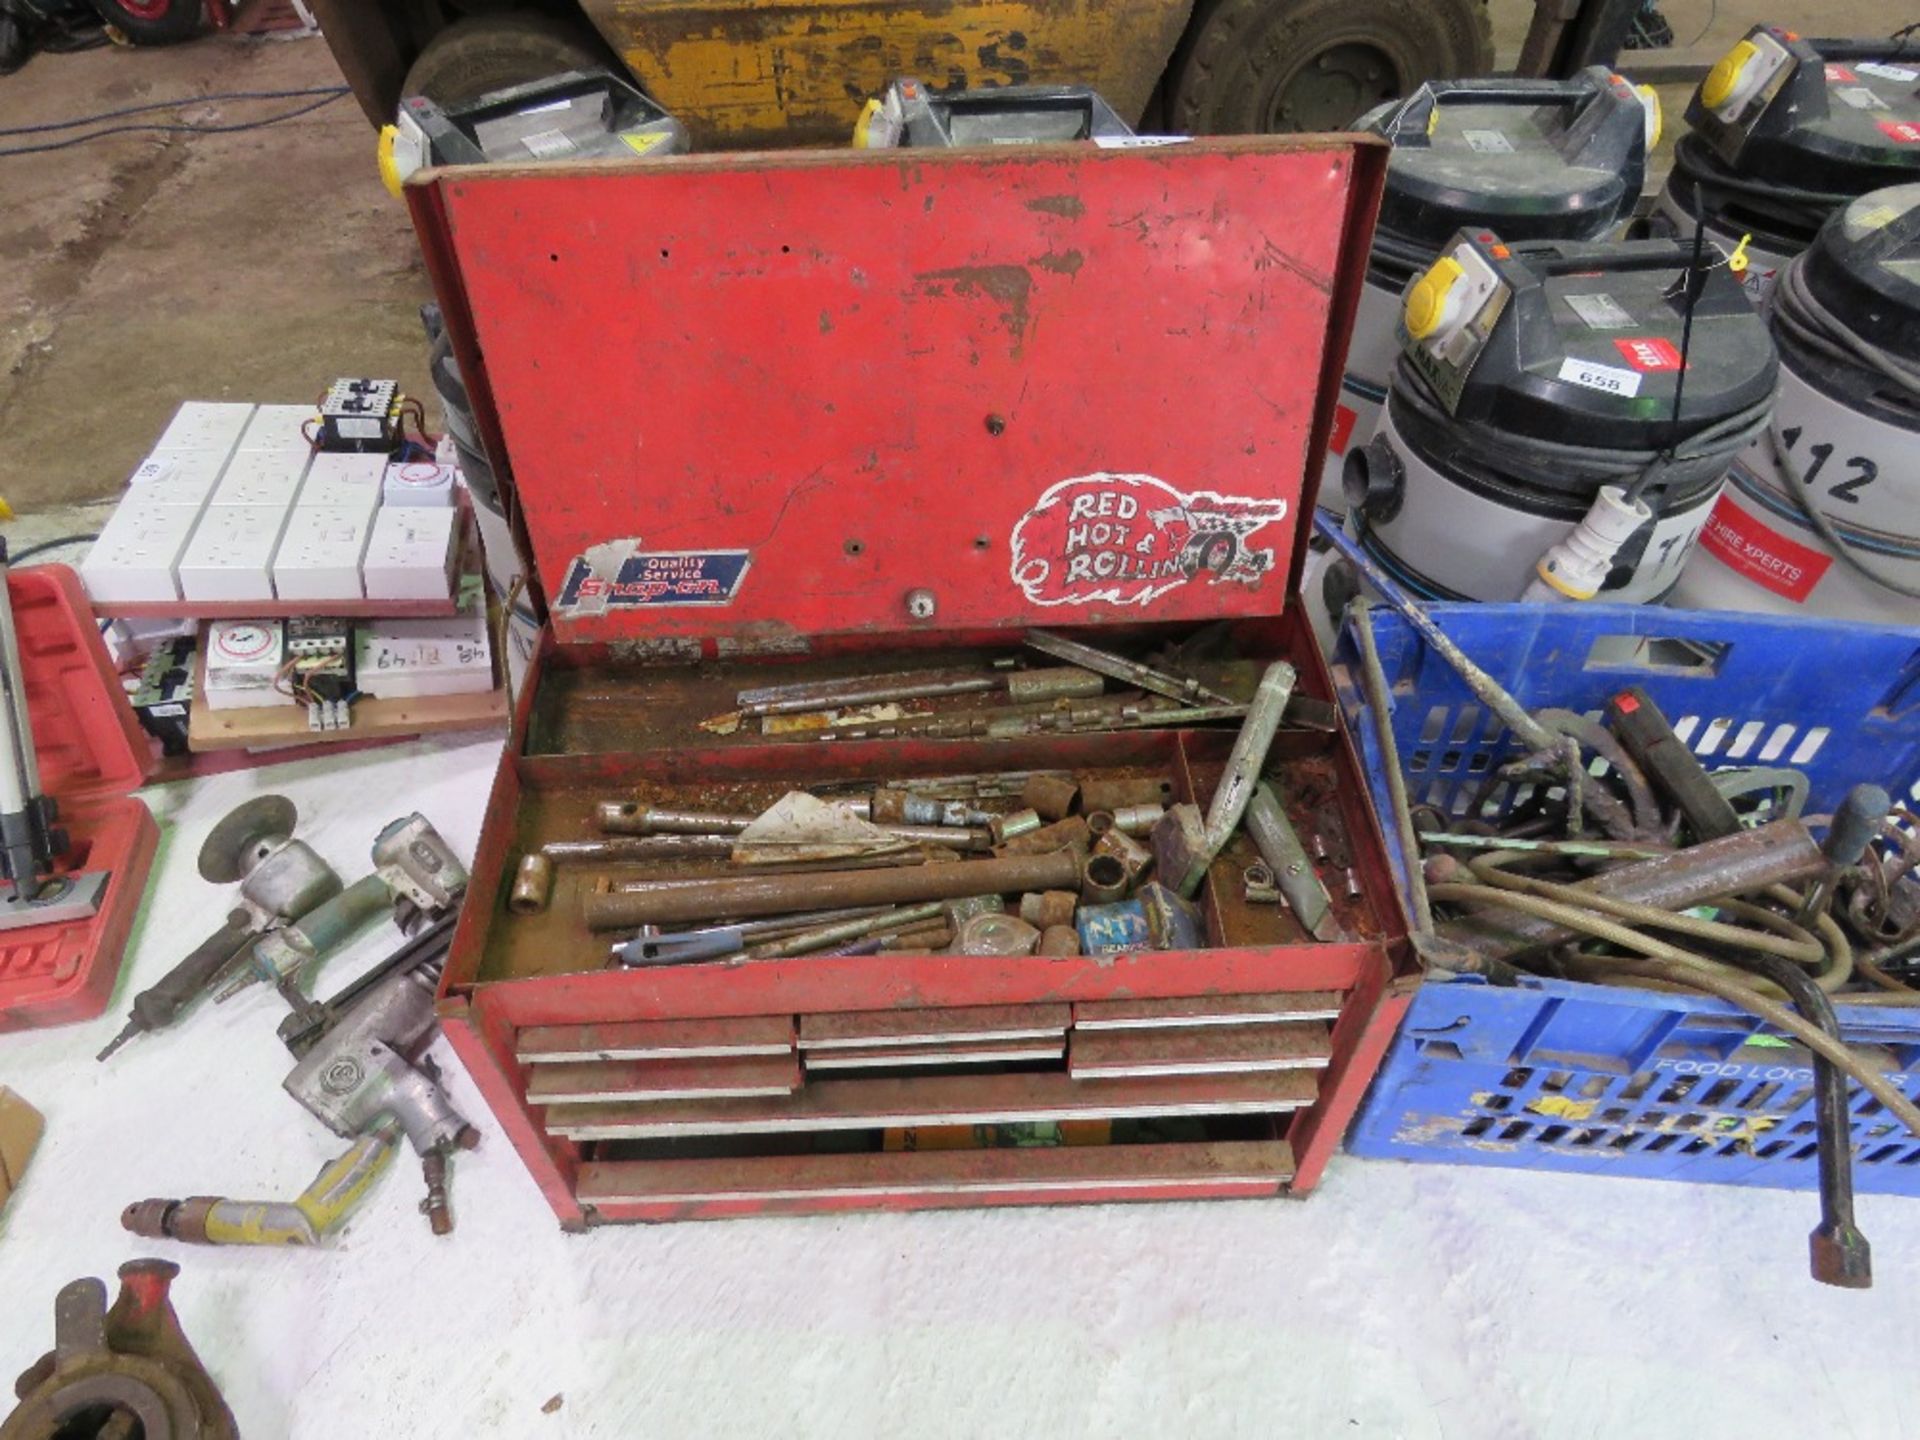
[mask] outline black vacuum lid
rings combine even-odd
[[[1379,240],[1430,258],[1458,229],[1485,225],[1508,239],[1597,238],[1623,218],[1641,192],[1646,161],[1649,111],[1631,84],[1597,65],[1567,80],[1482,79],[1429,82],[1405,100],[1373,112],[1360,123],[1394,146],[1376,229]]]

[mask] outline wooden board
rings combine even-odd
[[[1064,1004],[1021,1006],[995,1006],[846,1012],[806,1015],[800,1018],[799,1045],[803,1051],[834,1048],[858,1048],[878,1044],[939,1044],[981,1039],[1036,1038],[1063,1035],[1071,1019],[1071,1008]]]
[[[554,1105],[545,1112],[548,1133],[578,1141],[608,1139],[668,1139],[692,1136],[796,1133],[969,1124],[1047,1123],[1055,1121],[1274,1113],[1311,1105],[1317,1096],[1317,1076],[1298,1069],[1245,1075],[1119,1079],[1095,1085],[1080,1084],[1064,1073],[981,1075],[929,1078],[820,1081],[783,1100],[721,1100],[619,1105]]]
[[[801,1086],[802,1079],[797,1056],[770,1056],[632,1061],[591,1061],[568,1064],[548,1063],[536,1067],[526,1091],[532,1104],[629,1102],[656,1102],[687,1099],[789,1096]]]
[[[1244,1182],[1248,1193],[1270,1193],[1293,1176],[1293,1157],[1287,1142],[1275,1140],[1149,1145],[1040,1147],[650,1161],[592,1162],[582,1165],[576,1192],[582,1204],[701,1204],[847,1196],[878,1202],[889,1198],[953,1196],[975,1202],[984,1194],[1071,1190],[1095,1198],[1103,1192],[1137,1188],[1144,1182],[1176,1191],[1189,1186],[1215,1192],[1222,1183]]]
[[[1075,1033],[1071,1040],[1068,1070],[1075,1079],[1138,1079],[1144,1084],[1146,1077],[1220,1075],[1324,1069],[1331,1057],[1330,1033],[1323,1022],[1309,1022],[1295,1025],[1205,1026],[1193,1029]]]
[[[1082,1031],[1129,1029],[1180,1028],[1208,1025],[1239,1025],[1337,1019],[1342,1009],[1339,992],[1326,991],[1229,996],[1202,996],[1167,999],[1124,999],[1075,1003],[1073,1007],[1073,1028]]]
[[[759,1016],[735,1018],[645,1021],[582,1025],[530,1027],[518,1033],[514,1055],[524,1064],[550,1061],[691,1059],[704,1057],[787,1055],[794,1051],[794,1026],[791,1016]]]
[[[204,634],[196,657],[195,700],[190,709],[188,744],[193,752],[319,744],[504,727],[511,712],[511,698],[504,683],[485,693],[393,699],[362,698],[353,704],[348,728],[325,733],[308,729],[306,707],[297,705],[214,710],[205,703],[205,647]]]

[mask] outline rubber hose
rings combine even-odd
[[[1920,1109],[1853,1051],[1749,983],[1718,971],[1704,957],[1664,944],[1569,906],[1503,891],[1497,893],[1504,903],[1630,949],[1658,952],[1641,959],[1580,955],[1577,965],[1628,975],[1659,979],[1711,994],[1749,1011],[1831,1061],[1864,1088],[1916,1136],[1920,1136]],[[1487,887],[1469,884],[1430,886],[1432,900],[1467,904],[1483,896]]]

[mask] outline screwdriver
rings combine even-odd
[[[126,1027],[96,1056],[102,1062],[136,1035],[168,1027],[193,1000],[210,986],[253,935],[254,921],[246,909],[234,909],[223,927],[212,935],[154,984],[136,995]]]

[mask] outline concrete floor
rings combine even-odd
[[[384,191],[376,175],[372,132],[349,98],[282,125],[230,135],[124,135],[48,154],[0,158],[0,464],[0,495],[21,512],[115,493],[184,399],[306,400],[338,373],[394,376],[417,394],[426,390],[424,348],[415,311],[431,295],[404,208]],[[314,87],[341,83],[323,40],[251,41],[210,37],[179,48],[36,56],[19,74],[0,80],[0,126],[23,126],[187,94]],[[295,107],[292,101],[210,104],[185,113],[191,123],[235,123]]]
[[[392,375],[417,394],[427,390],[416,308],[431,296],[406,215],[377,182],[371,131],[349,99],[258,132],[224,135],[126,135],[51,153],[0,160],[0,493],[23,516],[115,494],[180,401],[193,398],[299,401],[337,374]],[[339,74],[322,40],[260,41],[210,37],[171,49],[43,55],[0,83],[0,128],[29,125],[185,94],[338,84]],[[1800,0],[1770,8],[1759,0],[1666,0],[1678,43],[1729,43],[1760,15],[1830,33],[1878,33],[1892,23],[1888,13],[1861,0]],[[1491,0],[1501,57],[1511,60],[1531,14],[1530,0]],[[269,114],[298,101],[199,106],[184,117],[196,123],[232,123]],[[49,515],[32,533],[58,533],[88,517]],[[1668,96],[1670,112],[1685,105],[1682,89]],[[0,135],[0,149],[22,141]]]

